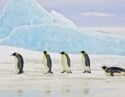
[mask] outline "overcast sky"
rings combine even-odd
[[[61,13],[72,20],[76,25],[85,27],[97,26],[125,26],[125,0],[38,0],[41,5],[46,9],[49,11],[51,10],[55,10]],[[5,5],[6,4],[8,0],[0,0],[0,10],[2,10]]]

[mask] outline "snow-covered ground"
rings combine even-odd
[[[60,61],[60,54],[56,53],[50,53],[50,54],[52,58],[53,66],[53,70],[54,74],[50,75],[47,75],[43,74],[44,70],[44,66],[42,63],[42,52],[31,51],[18,48],[4,46],[0,46],[0,97],[52,97],[110,97],[108,96],[117,97],[124,97],[125,93],[124,91],[125,89],[125,83],[124,85],[125,80],[125,76],[117,76],[113,77],[107,76],[105,74],[101,68],[101,66],[105,65],[110,66],[119,66],[125,68],[125,56],[121,56],[101,55],[90,55],[92,73],[90,74],[83,74],[82,71],[81,58],[80,54],[76,55],[71,55],[70,53],[71,63],[71,68],[73,73],[71,74],[61,74],[62,69]],[[24,58],[25,62],[24,70],[24,74],[20,75],[15,74],[15,69],[14,58],[10,56],[13,52],[18,52],[22,54]]]

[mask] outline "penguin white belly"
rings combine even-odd
[[[65,55],[62,55],[61,57],[61,61],[63,69],[63,70],[68,71],[70,71],[70,69],[67,63],[67,59]]]
[[[114,73],[114,75],[119,76],[125,76],[125,72],[122,72],[118,73]]]
[[[119,73],[113,73],[114,76],[125,76],[125,72],[121,72]],[[110,73],[106,73],[107,76],[111,76],[111,74]]]
[[[45,68],[45,72],[48,72],[49,69],[47,65],[47,59],[45,55],[43,57],[43,63]]]
[[[15,72],[18,73],[19,72],[18,65],[18,59],[15,57],[14,56],[15,62]]]
[[[84,70],[88,70],[88,68],[85,64],[85,58],[82,54],[82,65]]]

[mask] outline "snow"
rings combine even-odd
[[[124,97],[124,91],[125,87],[124,83],[125,79],[124,76],[117,76],[113,77],[107,76],[105,74],[101,68],[101,66],[105,65],[108,66],[119,66],[125,68],[125,56],[105,55],[90,55],[92,73],[90,74],[84,74],[82,73],[83,69],[81,62],[81,58],[80,54],[69,54],[69,55],[71,59],[71,69],[73,73],[71,74],[61,74],[62,69],[60,61],[60,54],[56,53],[48,53],[51,55],[53,64],[53,69],[54,74],[50,75],[49,74],[47,75],[43,74],[44,70],[44,66],[42,63],[42,52],[39,52],[22,49],[13,47],[4,46],[0,46],[0,52],[1,50],[0,59],[0,95],[3,97],[35,97],[39,97],[43,96],[48,97],[76,97],[76,96],[83,97],[83,96],[88,97],[107,97],[111,96],[116,97]],[[24,67],[24,74],[20,75],[15,74],[15,69],[14,58],[9,55],[13,53],[13,52],[17,52],[22,54],[24,58],[25,62]]]

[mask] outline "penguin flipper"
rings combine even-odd
[[[110,75],[113,76],[114,76],[113,72],[111,72]]]
[[[70,58],[67,53],[66,55],[68,67],[70,67]]]
[[[48,53],[47,58],[48,62],[47,60],[47,66],[48,66],[50,73],[52,68],[52,63],[50,55]]]

